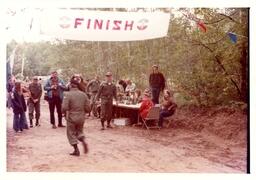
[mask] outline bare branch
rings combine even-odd
[[[230,80],[237,90],[237,91],[240,96],[241,98],[242,96],[242,95],[241,91],[239,87],[235,81],[229,74],[223,64],[221,63],[220,56],[216,55],[214,55],[214,57],[216,61],[221,68],[225,74]],[[204,44],[199,41],[196,41],[199,43],[194,45],[200,45],[207,49],[212,53],[214,53],[214,52],[211,48]]]
[[[236,23],[241,24],[239,22],[235,20],[230,16],[226,15],[222,13],[220,15],[225,17]]]

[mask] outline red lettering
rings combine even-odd
[[[120,30],[120,24],[123,22],[119,20],[114,20],[113,22],[115,26],[111,29],[114,30]]]
[[[110,29],[109,28],[109,26],[110,20],[107,20],[106,26],[106,30]]]
[[[77,28],[78,25],[81,25],[81,21],[85,20],[83,19],[85,18],[77,18],[76,17],[75,22],[74,28]]]
[[[94,28],[95,30],[98,26],[98,29],[102,29],[103,20],[98,20],[96,19],[94,23]]]
[[[132,30],[134,21],[131,21],[129,24],[129,21],[126,21],[124,30],[128,30],[127,29],[129,26],[130,30]]]
[[[111,29],[112,30],[119,30],[132,31],[134,27],[134,21],[132,20],[128,20],[124,21],[120,20],[113,20],[107,19],[109,20],[97,19],[87,19],[86,26],[87,29],[94,28],[94,30],[101,30],[103,29],[107,30]],[[75,28],[77,28],[82,25],[85,20],[83,19],[85,18],[75,18],[74,27]],[[142,27],[144,24],[144,22],[139,22]],[[143,28],[138,26],[138,29]]]
[[[91,19],[88,19],[87,25],[87,29],[91,28],[90,27]]]

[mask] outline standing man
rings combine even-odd
[[[73,77],[70,82],[70,91],[65,93],[64,98],[62,109],[63,113],[66,113],[67,127],[67,137],[69,141],[69,143],[73,146],[74,150],[74,152],[69,154],[75,156],[79,156],[80,152],[77,145],[79,140],[82,144],[84,148],[84,153],[88,153],[88,149],[83,132],[83,128],[85,119],[85,113],[89,112],[90,108],[90,103],[88,98],[86,94],[78,89],[79,83],[80,83],[78,78],[74,77]]]
[[[159,98],[160,92],[164,90],[165,86],[165,79],[162,73],[160,71],[159,73],[158,67],[157,65],[153,65],[152,68],[153,72],[150,74],[149,79],[149,83],[152,93],[152,100],[154,104],[159,104]]]
[[[99,76],[96,75],[94,79],[89,82],[87,86],[87,92],[91,94],[90,98],[91,102],[90,100],[91,111],[92,111],[94,116],[97,117],[97,113],[96,100],[96,96],[99,90],[100,86]]]
[[[105,121],[107,121],[107,128],[112,128],[112,126],[110,124],[112,117],[113,102],[113,98],[115,98],[117,104],[118,104],[117,99],[117,93],[116,86],[113,84],[112,79],[112,74],[111,72],[107,72],[106,75],[106,81],[103,81],[100,86],[98,93],[96,97],[97,101],[100,97],[101,101],[101,123],[102,127],[101,130],[103,130],[105,129],[104,124]]]
[[[48,79],[44,87],[44,90],[48,91],[47,92],[50,113],[50,119],[52,126],[53,129],[56,129],[54,112],[56,106],[58,117],[58,127],[65,127],[62,123],[62,115],[61,106],[63,99],[63,91],[68,89],[67,88],[65,85],[63,80],[58,77],[58,73],[55,71],[53,71],[51,75],[50,79]]]
[[[38,77],[34,76],[33,79],[32,83],[30,83],[28,88],[30,92],[30,98],[28,100],[29,118],[30,122],[30,126],[32,129],[33,125],[33,117],[34,111],[35,109],[36,126],[40,126],[39,122],[40,114],[40,99],[42,95],[42,89],[41,85],[38,81]]]

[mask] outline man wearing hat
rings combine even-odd
[[[71,78],[71,79],[75,77],[77,78],[79,83],[78,88],[79,90],[86,93],[86,84],[83,79],[81,75],[79,74],[74,74]],[[70,86],[69,88],[70,83],[70,82],[66,85],[69,91]]]
[[[77,77],[73,77],[70,82],[70,91],[65,93],[64,94],[64,98],[62,108],[62,113],[66,113],[67,127],[67,137],[69,141],[69,143],[73,146],[74,150],[74,152],[69,154],[75,156],[79,156],[80,152],[77,145],[79,140],[82,144],[84,149],[84,153],[88,153],[88,148],[86,143],[85,141],[85,137],[83,132],[83,128],[85,119],[85,113],[88,113],[90,110],[90,102],[86,94],[78,89],[79,83],[80,83],[78,78]]]
[[[52,128],[56,129],[54,112],[56,106],[58,117],[58,127],[65,127],[62,123],[62,117],[61,106],[63,99],[63,91],[68,90],[68,89],[65,85],[63,80],[58,77],[58,73],[55,71],[54,70],[51,74],[51,75],[50,79],[48,79],[44,87],[44,90],[48,91],[47,92],[49,106],[50,114],[50,121],[52,125]]]
[[[38,77],[34,76],[32,82],[33,83],[30,83],[28,88],[30,93],[30,98],[28,100],[29,117],[30,123],[30,127],[34,127],[33,126],[34,110],[35,112],[36,126],[40,126],[39,122],[40,114],[40,99],[42,95],[42,89],[41,85],[38,81]]]
[[[154,104],[159,104],[159,98],[160,92],[164,90],[165,86],[165,79],[162,73],[160,71],[159,73],[158,67],[157,65],[153,65],[152,68],[153,72],[150,74],[149,79],[149,84],[151,89],[152,95],[152,100]]]
[[[110,124],[112,118],[113,100],[114,97],[117,103],[117,93],[116,86],[113,84],[112,79],[112,74],[111,72],[107,72],[106,75],[106,81],[103,81],[100,86],[99,90],[96,97],[97,101],[100,97],[101,101],[101,123],[102,127],[101,130],[103,130],[105,129],[104,122],[107,121],[107,128],[112,128],[112,126]]]

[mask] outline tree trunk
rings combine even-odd
[[[241,64],[241,97],[242,101],[246,102],[247,104],[248,100],[248,76],[249,78],[248,71],[248,50],[247,52],[248,44],[248,39],[242,39],[243,41],[241,47],[240,66]],[[241,9],[240,12],[240,23],[244,24],[248,24],[248,9]],[[244,31],[243,34],[245,37],[248,37],[248,26],[245,26],[243,30]]]
[[[241,71],[241,87],[242,101],[247,102],[248,98],[248,84],[247,86],[248,78],[248,61],[247,50],[245,42],[242,44],[241,59],[240,57]]]

